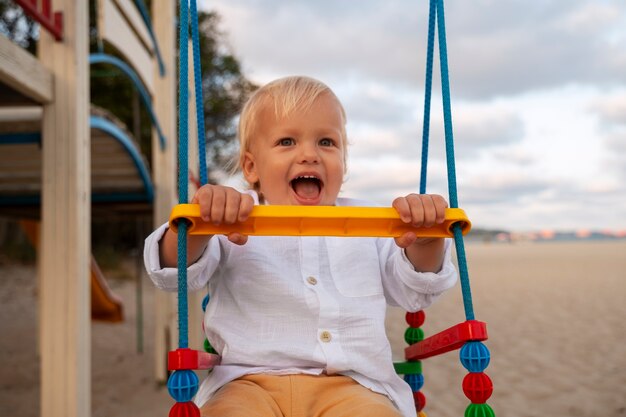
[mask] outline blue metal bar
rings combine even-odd
[[[165,74],[165,67],[161,56],[160,51],[157,40],[154,34],[150,17],[148,12],[143,1],[141,0],[135,0],[135,4],[140,13],[149,33],[150,36],[153,43],[154,51],[158,62],[160,75],[162,78]]]
[[[124,203],[143,202],[150,203],[154,200],[147,195],[142,193],[95,193],[91,195],[91,201],[94,203]],[[39,194],[36,195],[10,195],[0,196],[0,206],[7,207],[5,206],[39,205],[41,202],[41,198]]]
[[[37,132],[28,132],[24,133],[14,133],[0,134],[0,145],[17,144],[41,144],[41,133]]]
[[[152,201],[154,192],[151,180],[147,169],[142,159],[140,154],[132,140],[118,127],[114,124],[106,119],[98,116],[90,116],[90,124],[91,128],[100,130],[108,134],[117,140],[126,150],[129,154],[134,164],[137,169],[145,189],[148,201]]]
[[[157,131],[160,141],[161,149],[165,149],[166,145],[166,139],[161,129],[160,125],[152,107],[151,97],[138,75],[128,64],[116,57],[102,53],[94,53],[89,56],[90,65],[101,63],[110,64],[115,66],[128,76],[135,86],[148,112],[153,125]]]

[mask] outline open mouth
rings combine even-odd
[[[292,188],[298,197],[304,200],[314,200],[318,198],[320,194],[323,184],[321,180],[315,176],[311,175],[304,175],[294,178],[290,183]]]

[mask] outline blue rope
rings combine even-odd
[[[184,204],[188,202],[188,163],[187,159],[188,149],[188,54],[188,18],[188,0],[183,0],[180,2],[179,33],[179,100],[178,104],[179,108],[179,179],[179,203]]]
[[[179,104],[179,146],[178,150],[179,158],[179,203],[184,204],[188,202],[188,163],[187,159],[188,149],[188,82],[187,78],[188,70],[188,5],[187,0],[180,0],[179,33]],[[187,281],[187,227],[182,221],[178,226],[178,308],[179,348],[186,348],[188,344],[188,324]]]
[[[429,150],[430,111],[431,107],[432,83],[434,44],[435,18],[436,12],[436,0],[430,0],[429,17],[428,42],[427,53],[427,64],[426,69],[424,109],[423,121],[422,144],[421,174],[420,177],[420,194],[426,194],[427,176],[427,169]]]
[[[208,175],[207,168],[205,142],[204,107],[202,80],[200,53],[200,45],[198,25],[198,17],[196,0],[191,0],[191,21],[192,35],[193,53],[194,75],[196,114],[198,137],[199,173],[201,186],[207,184],[208,180],[207,175]]]
[[[445,21],[443,0],[437,0],[437,27],[439,38],[440,66],[441,74],[443,104],[445,135],[447,167],[448,171],[448,184],[450,204],[451,208],[458,208],[458,200],[456,182],[456,176],[452,122],[449,77],[445,28]],[[473,320],[474,316],[467,263],[464,247],[463,237],[460,225],[457,224],[453,227],[459,270],[466,320]]]
[[[472,298],[467,261],[461,225],[457,223],[453,225],[452,231],[453,230],[458,263],[461,287],[466,320],[474,320],[475,316],[474,315]]]
[[[445,26],[445,19],[443,5],[443,0],[437,0],[437,17],[439,41],[440,63],[444,119],[447,166],[448,168],[448,182],[450,205],[453,208],[458,208],[458,200],[456,184],[456,174],[454,154],[454,145],[452,125],[451,104],[450,96],[449,73],[447,58],[447,52]]]
[[[162,78],[165,74],[165,68],[160,51],[158,43],[154,34],[150,17],[143,0],[135,0],[135,4],[140,13],[145,24],[147,28],[153,44],[154,48],[155,55],[156,55],[159,67],[159,73]]]
[[[187,224],[185,220],[178,223],[178,314],[179,336],[179,348],[188,348],[188,313],[187,290]]]

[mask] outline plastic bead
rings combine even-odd
[[[405,330],[404,338],[407,344],[411,345],[416,343],[424,339],[424,331],[420,328],[416,328],[410,327]]]
[[[423,374],[406,374],[408,375],[404,375],[404,381],[408,383],[411,388],[412,391],[414,392],[418,391],[423,387],[424,383],[424,378]]]
[[[190,402],[198,390],[199,380],[195,372],[188,370],[179,370],[172,373],[169,378],[167,383],[168,391],[171,397],[175,399],[178,403]]]
[[[404,362],[396,362],[393,364],[396,373],[400,375],[417,374],[422,374],[422,365],[421,361],[406,361]]]
[[[495,417],[495,413],[491,407],[487,404],[471,404],[465,409],[464,417]]]
[[[463,366],[471,373],[479,373],[484,371],[490,363],[490,353],[487,347],[481,342],[466,342],[460,350],[460,360]]]
[[[426,403],[426,398],[422,392],[418,391],[419,392],[413,392],[414,399],[416,410],[417,411],[419,412],[425,407]]]
[[[169,417],[201,417],[200,411],[196,404],[192,402],[176,402],[172,407],[169,413]]]
[[[484,403],[489,399],[493,392],[493,383],[487,374],[483,373],[470,373],[465,376],[462,383],[463,391],[469,400],[473,403]]]
[[[209,339],[205,339],[204,342],[204,350],[209,353],[216,354],[218,354],[217,353],[208,340]]]
[[[205,313],[206,310],[206,307],[209,301],[210,301],[210,297],[208,293],[203,299],[202,304],[202,309]]]
[[[405,316],[405,319],[407,323],[411,327],[417,328],[422,326],[424,324],[425,320],[425,313],[421,310],[417,312],[407,312]]]

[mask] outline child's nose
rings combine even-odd
[[[303,144],[301,148],[300,159],[302,163],[319,163],[319,155],[318,150],[316,146],[311,144]]]

